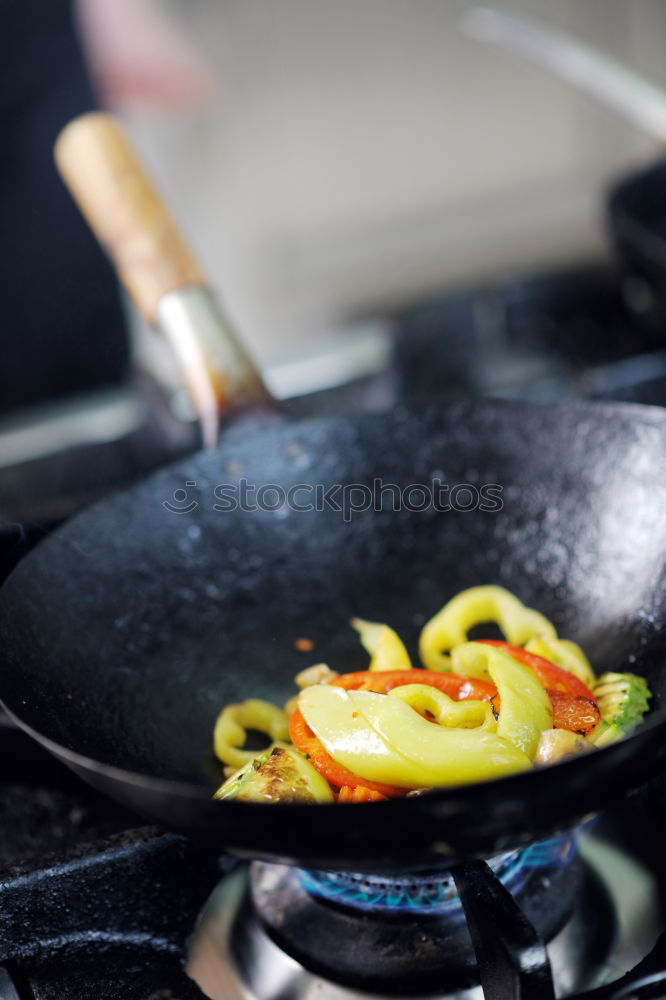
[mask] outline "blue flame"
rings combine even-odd
[[[313,896],[365,911],[441,915],[463,919],[462,908],[453,877],[448,871],[384,875],[300,870],[299,875],[302,886]],[[488,863],[503,884],[512,894],[520,891],[527,879],[535,870],[560,869],[572,860],[576,850],[574,837],[569,833],[490,859]]]

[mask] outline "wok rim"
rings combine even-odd
[[[45,736],[24,721],[0,698],[0,706],[13,723],[58,759],[78,771],[83,771],[102,776],[118,784],[191,801],[215,803],[214,807],[227,811],[230,806],[235,810],[248,808],[252,810],[270,805],[272,809],[305,810],[310,813],[313,808],[329,808],[332,804],[338,807],[340,803],[271,803],[237,802],[232,799],[218,800],[213,797],[208,786],[149,775],[141,772],[128,770],[102,762],[70,749]],[[434,788],[423,797],[430,802],[447,802],[461,795],[465,798],[477,788],[518,786],[535,781],[542,772],[550,772],[555,768],[566,768],[570,770],[589,756],[585,753],[530,770],[496,778],[444,788]],[[657,729],[666,728],[666,707],[650,715],[636,731],[609,745],[590,751],[596,758],[598,754],[614,754],[618,748]],[[406,800],[401,797],[383,804],[395,807]],[[378,803],[347,803],[355,809],[359,806],[376,806]],[[632,787],[640,787],[641,783]]]

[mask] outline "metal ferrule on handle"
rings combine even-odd
[[[168,341],[178,361],[191,399],[196,401],[204,444],[209,447],[215,444],[218,426],[218,415],[259,405],[275,406],[258,372],[233,332],[209,288],[201,285],[191,285],[162,295],[156,307],[156,324]]]

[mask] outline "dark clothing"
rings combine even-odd
[[[119,293],[113,272],[56,173],[52,150],[56,136],[69,119],[96,106],[76,32],[69,0],[0,0],[0,248],[0,413],[53,398],[120,381],[128,366],[128,346]]]

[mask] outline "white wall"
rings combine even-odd
[[[236,318],[263,360],[291,353],[309,341],[312,330],[350,313],[412,300],[427,292],[531,264],[562,262],[602,252],[599,206],[605,181],[656,154],[655,146],[611,115],[515,57],[464,38],[456,26],[463,3],[432,0],[173,0],[170,5],[208,54],[219,78],[219,96],[198,114],[169,115],[133,112],[129,123],[168,191],[195,245]],[[660,0],[526,0],[501,6],[541,17],[611,51],[666,86],[666,5]]]

